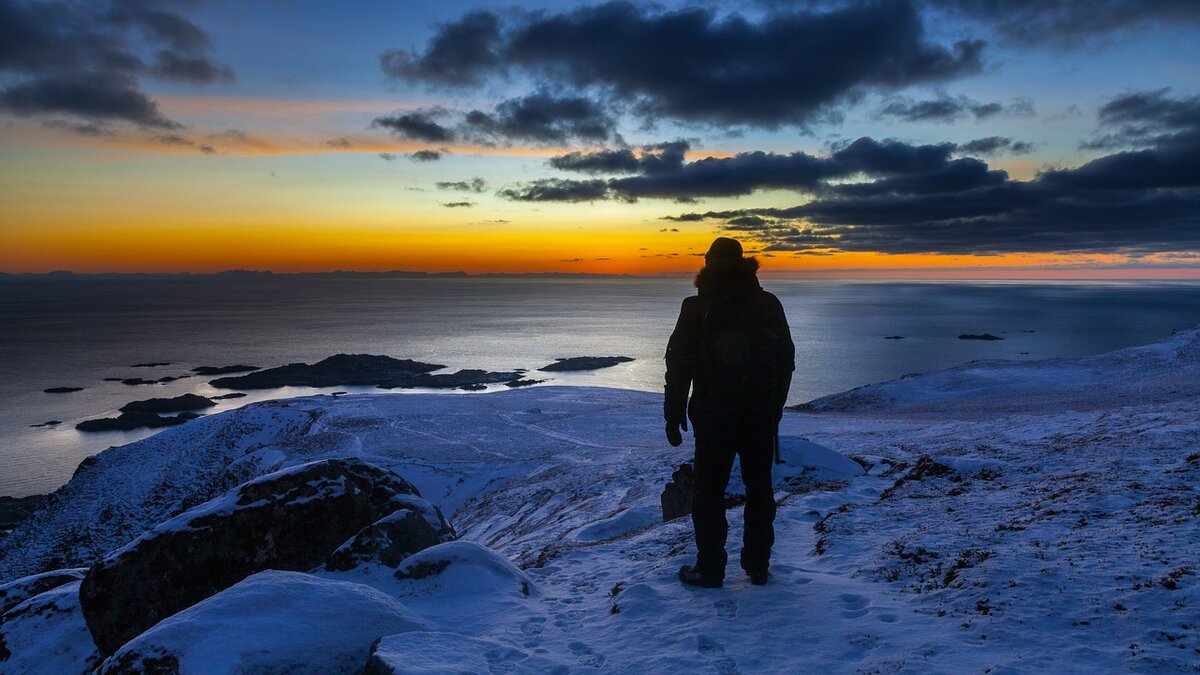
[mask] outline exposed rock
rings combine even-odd
[[[257,366],[240,365],[218,366],[201,366],[191,369],[194,374],[207,376],[224,374],[241,373],[256,371],[262,368]]]
[[[495,671],[494,664],[500,663],[517,672],[552,672],[565,669],[562,664],[498,641],[482,639],[449,632],[423,631],[386,636],[373,645],[363,675],[380,675],[456,673],[486,673]]]
[[[922,481],[928,478],[940,478],[953,473],[953,468],[936,461],[928,455],[921,455],[914,466],[903,477],[899,478],[879,495],[881,500],[890,498],[907,483],[914,481]]]
[[[957,337],[961,340],[979,340],[988,341],[1003,340],[1004,338],[993,335],[989,333],[982,334],[963,334]]]
[[[46,504],[50,500],[50,495],[33,495],[19,498],[11,497],[0,497],[0,535],[7,534],[34,512]]]
[[[471,383],[458,387],[462,390],[467,391],[481,391],[487,389],[488,385],[480,383]]]
[[[888,336],[884,337],[884,339],[889,340],[902,340],[906,338],[903,336],[895,335],[891,335],[893,336]]]
[[[264,569],[307,570],[322,564],[345,541],[392,511],[412,505],[398,496],[418,495],[414,487],[395,473],[356,460],[325,460],[285,469],[245,483],[224,495],[193,508],[156,527],[91,567],[82,585],[82,601],[88,625],[102,653],[109,654],[157,622]]]
[[[88,432],[117,430],[126,431],[144,427],[149,428],[158,428],[178,425],[200,416],[194,413],[187,412],[174,416],[163,417],[153,413],[141,412],[124,412],[117,417],[86,420],[77,424],[75,428],[78,430]]]
[[[458,632],[477,635],[521,623],[522,617],[541,613],[540,592],[529,577],[505,558],[483,545],[460,540],[429,547],[405,559],[387,582],[363,576],[363,581],[398,599],[406,606],[439,625],[452,626]]]
[[[273,570],[261,572],[158,623],[129,642],[102,664],[101,674],[226,673],[287,673],[291,675],[317,675],[360,672],[373,643],[382,636],[429,629],[428,625],[399,602],[377,590],[364,585],[326,579],[295,572]]]
[[[556,362],[538,369],[539,371],[550,372],[581,371],[600,369],[635,360],[631,357],[619,356],[605,356],[601,357],[591,356],[583,357],[557,358]]]
[[[137,368],[148,368],[164,366],[171,365],[173,362],[147,362],[143,363],[134,364],[130,367]]]
[[[87,568],[71,568],[47,572],[22,578],[0,585],[0,617],[15,607],[28,599],[65,584],[82,580]]]
[[[79,581],[75,580],[29,598],[0,617],[0,673],[39,673],[71,675],[91,673],[100,661],[100,654],[93,643],[82,614],[79,601]]]
[[[326,565],[327,571],[348,571],[363,564],[377,562],[394,569],[407,557],[429,547],[456,539],[456,534],[439,509],[427,501],[418,497],[398,497],[393,498],[394,503],[406,502],[406,505],[366,527],[337,549],[330,557]]]
[[[242,398],[247,396],[247,394],[240,392],[234,392],[226,394],[207,397],[211,400],[224,400],[231,399]]]
[[[511,381],[520,378],[520,374],[513,372],[492,372],[476,369],[466,369],[446,374],[422,374],[403,381],[380,384],[378,388],[464,388]]]
[[[180,376],[166,376],[153,380],[141,378],[106,378],[106,381],[118,381],[126,385],[133,386],[163,384],[193,376],[189,375],[182,375]]]
[[[339,354],[313,364],[295,363],[259,371],[242,376],[219,378],[209,383],[215,387],[244,390],[275,388],[287,386],[307,386],[316,387],[386,385],[395,386],[423,374],[440,369],[445,366],[383,356],[360,354],[355,355]]]
[[[477,587],[485,586],[489,591],[529,597],[535,590],[530,579],[510,562],[486,547],[473,542],[454,541],[427,548],[406,558],[396,569],[395,578],[402,581],[424,581],[436,578],[443,590],[452,591],[465,580],[469,580],[469,585]],[[426,589],[427,594],[434,589]],[[448,573],[453,568],[454,574]]]
[[[191,393],[169,398],[154,398],[130,402],[120,408],[122,412],[164,413],[193,411],[215,406],[213,401],[205,397]]]
[[[683,463],[673,472],[671,481],[666,484],[660,497],[663,515],[663,523],[689,515],[692,511],[692,505],[696,490],[694,469],[690,463]]]
[[[61,424],[62,422],[59,420],[50,420],[45,422],[36,424],[28,425],[33,428],[53,427]]]
[[[529,379],[523,378],[510,381],[505,383],[505,386],[512,388],[524,387],[539,384],[547,381],[548,380],[536,379]]]
[[[81,387],[72,387],[63,386],[59,387],[53,387],[42,390],[45,393],[53,394],[70,393],[76,392],[85,390]]]

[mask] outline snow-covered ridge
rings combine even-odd
[[[1008,361],[976,361],[954,368],[906,377],[820,398],[799,407],[804,410],[896,413],[1023,412],[1049,413],[1064,410],[1100,409],[1182,399],[1200,394],[1200,330],[1198,326],[1154,343],[1088,357],[1069,359],[1048,359],[1016,363]]]
[[[552,387],[470,396],[414,395],[304,398],[256,404],[177,427],[89,460],[48,507],[0,543],[0,582],[40,570],[87,564],[171,517],[265,473],[325,458],[357,458],[398,472],[443,510],[463,540],[488,546],[518,566],[534,592],[497,595],[475,614],[447,594],[346,575],[333,580],[371,586],[398,600],[430,628],[385,638],[376,654],[398,662],[418,656],[430,672],[465,664],[530,673],[557,667],[615,672],[805,672],[969,672],[1190,671],[1200,665],[1200,569],[1200,397],[1196,397],[1200,330],[1194,329],[1155,344],[1087,358],[1026,363],[980,363],[855,390],[820,412],[788,412],[780,429],[792,449],[817,448],[802,461],[839,469],[825,480],[777,481],[779,508],[772,583],[751,588],[733,565],[724,591],[685,590],[672,576],[680,563],[691,562],[689,522],[657,522],[658,492],[691,447],[669,448],[662,439],[660,396],[610,389]],[[204,608],[203,620],[220,626],[255,625],[250,615],[232,624],[213,608],[241,606],[229,597]],[[188,625],[167,619],[142,636],[183,635]],[[309,587],[282,576],[257,579],[258,588]],[[824,447],[856,459],[867,471],[847,471]],[[740,511],[732,510],[730,547],[738,550]],[[70,586],[53,600],[68,610]],[[79,625],[69,624],[62,635],[79,637]]]

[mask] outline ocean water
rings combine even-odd
[[[536,369],[562,356],[626,355],[635,361],[589,373],[553,374],[550,383],[661,391],[663,351],[683,297],[692,292],[688,278],[471,278],[199,277],[159,279],[2,279],[0,287],[0,495],[20,496],[53,490],[65,482],[82,459],[105,448],[143,438],[154,431],[80,433],[72,427],[80,420],[112,415],[128,401],[188,393],[221,394],[197,376],[162,385],[132,386],[103,381],[104,377],[156,377],[185,374],[194,366],[244,363],[267,367],[298,361],[312,362],[339,352],[381,354],[444,364],[451,368]],[[1087,355],[1151,341],[1200,323],[1200,285],[1190,283],[872,282],[762,280],[783,301],[797,347],[797,368],[789,398],[792,404],[869,383],[983,359],[1033,359]],[[223,402],[214,412],[262,399],[335,391],[290,387]],[[958,340],[958,334],[988,332],[1006,339],[992,342]],[[53,395],[41,390],[57,386],[84,386],[84,392]],[[172,362],[168,367],[132,368],[133,363]],[[50,419],[64,422],[55,428],[30,427]]]

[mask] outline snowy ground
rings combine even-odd
[[[1200,330],[1164,342],[1089,359],[1018,364],[989,363],[886,383],[817,402],[814,412],[788,412],[780,430],[858,459],[867,469],[781,479],[772,583],[753,588],[733,564],[724,590],[684,589],[673,575],[691,556],[690,522],[658,523],[658,498],[672,467],[690,455],[690,444],[672,450],[661,437],[660,396],[612,389],[548,387],[472,396],[425,395],[313,397],[259,404],[197,421],[104,453],[61,491],[55,504],[0,543],[0,582],[44,567],[72,565],[121,544],[171,514],[275,468],[327,456],[356,456],[397,470],[444,510],[464,539],[488,545],[524,570],[535,590],[519,608],[503,603],[450,609],[444,599],[409,607],[437,629],[498,645],[491,668],[688,672],[1027,672],[1198,671],[1200,663]],[[389,646],[419,651],[426,660],[462,653],[428,635]],[[741,533],[740,508],[730,511],[733,560]]]

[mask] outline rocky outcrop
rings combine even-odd
[[[393,598],[365,585],[319,578],[303,573],[271,570],[259,573],[157,624],[122,647],[101,665],[101,674],[242,673],[288,673],[292,675],[316,675],[360,672],[374,642],[383,636],[428,629],[429,625]]]
[[[215,375],[252,372],[262,369],[260,367],[238,364],[239,365],[219,366],[200,366],[192,369],[192,372],[198,375],[208,376]]]
[[[29,599],[59,586],[82,580],[86,572],[86,568],[70,568],[47,572],[15,580],[0,586],[0,616]]]
[[[0,537],[4,536],[38,509],[47,504],[50,499],[50,495],[33,495],[19,498],[11,497],[0,497]]]
[[[80,582],[75,580],[34,596],[11,609],[0,618],[0,673],[52,673],[56,675],[82,675],[92,672],[100,660],[100,655],[90,636],[82,614],[79,599]]]
[[[672,520],[690,515],[696,490],[694,469],[690,463],[683,463],[672,474],[671,481],[666,484],[660,498],[664,523]]]
[[[85,390],[81,387],[65,386],[61,386],[59,387],[53,387],[42,390],[45,393],[54,394],[71,393]]]
[[[1004,338],[987,333],[982,334],[962,334],[958,336],[958,339],[963,340],[973,340],[992,341],[1003,340]]]
[[[154,398],[130,402],[120,408],[120,412],[166,413],[192,411],[213,407],[216,403],[205,397],[191,393],[169,398]]]
[[[285,469],[250,481],[217,498],[193,508],[156,527],[92,567],[83,581],[81,596],[86,622],[103,654],[109,654],[157,622],[228,587],[254,573],[265,569],[308,570],[323,564],[341,544],[394,511],[412,507],[416,489],[397,474],[363,462],[351,460],[326,460]]]
[[[88,432],[105,431],[126,431],[141,428],[159,428],[179,425],[200,416],[193,412],[186,412],[173,416],[161,416],[154,413],[136,412],[123,412],[118,417],[86,420],[77,424],[75,428],[80,431]]]
[[[510,388],[517,388],[530,386],[546,382],[546,380],[538,379],[529,379],[523,378],[506,382],[505,385]]]
[[[455,541],[427,548],[406,558],[396,569],[395,576],[396,580],[422,583],[424,593],[434,592],[430,582],[438,581],[443,589],[453,592],[457,588],[461,589],[463,579],[469,579],[475,593],[479,594],[481,588],[485,587],[492,593],[524,597],[528,597],[536,591],[528,576],[506,559],[484,546],[472,542]]]
[[[383,356],[362,354],[337,354],[313,364],[295,363],[259,371],[240,376],[219,378],[209,383],[214,387],[243,390],[265,389],[292,386],[326,387],[333,386],[369,386],[405,382],[426,373],[438,370],[445,366]]]
[[[420,497],[396,497],[393,502],[405,502],[404,506],[366,527],[336,550],[326,563],[326,571],[348,571],[365,564],[379,563],[394,569],[408,556],[435,545],[456,539],[456,534],[439,509]]]
[[[537,370],[545,372],[561,372],[595,370],[614,366],[620,363],[629,362],[635,359],[630,357],[620,356],[585,356],[583,357],[559,358],[554,362]]]

